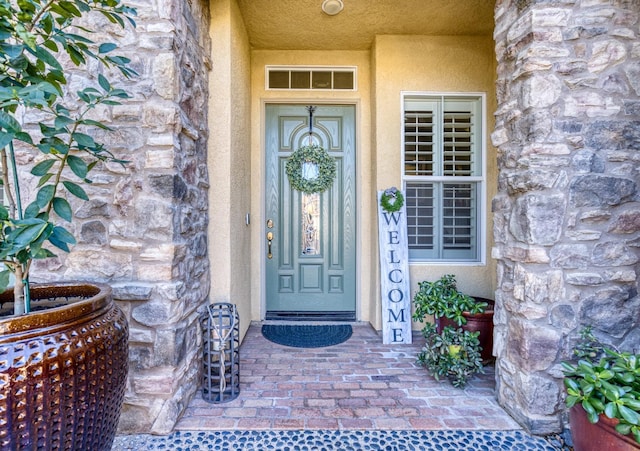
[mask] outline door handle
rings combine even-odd
[[[271,249],[273,237],[273,232],[268,232],[266,236],[268,244],[268,252],[267,257],[268,259],[272,259],[273,255],[272,254],[272,249]]]

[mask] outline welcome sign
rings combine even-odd
[[[378,222],[381,275],[382,314],[383,322],[383,344],[412,343],[411,324],[410,281],[409,275],[406,206],[404,205],[402,193],[398,190],[392,188],[388,190],[378,192]],[[385,209],[382,204],[395,206],[397,202],[401,202],[401,208]]]

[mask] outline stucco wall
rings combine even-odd
[[[495,74],[493,43],[492,37],[458,36],[377,36],[372,54],[373,77],[375,86],[372,93],[376,104],[374,115],[374,187],[379,190],[393,186],[402,187],[401,173],[401,95],[402,91],[420,91],[456,93],[465,92],[486,93],[486,160],[487,182],[485,234],[487,238],[485,253],[485,264],[469,264],[452,266],[440,264],[410,264],[412,293],[417,287],[417,282],[424,280],[435,280],[443,274],[452,273],[457,275],[458,288],[469,294],[492,298],[495,290],[495,265],[489,256],[492,245],[492,232],[491,199],[496,190],[497,176],[495,149],[490,145],[489,135],[494,123],[492,114],[496,107],[494,86]],[[376,294],[371,315],[375,315],[374,327],[381,329],[379,284],[377,280],[371,291]],[[370,216],[371,222],[376,221],[375,216]]]
[[[370,75],[369,63],[370,59],[368,51],[252,51],[251,63],[252,83],[251,140],[252,158],[251,189],[252,207],[252,241],[253,245],[251,274],[261,274],[266,253],[264,205],[264,103],[313,103],[356,104],[357,138],[357,158],[356,162],[358,215],[357,220],[357,235],[366,237],[377,233],[376,225],[362,219],[370,217],[371,207],[371,189],[370,110]],[[357,66],[358,76],[358,91],[269,91],[265,89],[265,65],[296,65]],[[376,261],[374,252],[366,241],[360,241],[357,258],[358,290],[357,308],[360,320],[370,321],[368,303],[371,298],[372,272]],[[254,276],[251,280],[252,286],[252,305],[253,319],[258,320],[265,314],[265,301],[263,293],[264,281]]]
[[[495,111],[494,78],[495,68],[492,38],[488,37],[439,37],[379,36],[372,52],[336,51],[253,51],[251,58],[252,88],[252,214],[257,220],[252,228],[252,240],[261,251],[252,253],[252,273],[259,274],[264,263],[263,214],[264,161],[263,140],[264,104],[270,102],[356,102],[358,127],[358,234],[359,238],[358,259],[358,319],[370,322],[377,329],[381,329],[377,239],[377,205],[375,199],[376,191],[390,186],[401,186],[401,91],[486,92],[487,143],[489,131],[494,125],[490,112]],[[265,65],[354,65],[358,67],[358,88],[357,92],[295,91],[269,91],[265,89]],[[457,273],[460,288],[473,294],[493,298],[495,268],[489,257],[491,246],[491,217],[488,211],[485,233],[487,237],[485,264],[451,266],[416,264],[411,266],[412,285],[415,289],[419,280],[436,278],[445,273]],[[494,150],[487,144],[487,211],[495,191],[497,177]],[[253,319],[259,320],[264,313],[263,280],[252,278],[252,305]]]
[[[250,212],[249,196],[250,162],[250,78],[249,74],[250,49],[242,18],[235,0],[213,0],[211,4],[213,18],[211,32],[213,47],[212,58],[214,62],[210,76],[211,92],[209,103],[211,136],[208,155],[208,165],[211,184],[210,193],[209,255],[211,262],[211,285],[210,302],[230,302],[236,304],[240,318],[241,336],[246,331],[252,318],[250,295],[251,286],[247,281],[252,278],[249,263],[251,254],[249,228],[246,224],[246,214]]]

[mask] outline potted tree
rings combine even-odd
[[[14,1],[0,0],[0,161],[5,202],[0,205],[0,259],[3,263],[0,277],[0,449],[110,450],[114,438],[125,388],[128,358],[128,327],[123,312],[114,305],[108,285],[92,283],[30,285],[30,274],[34,260],[52,257],[54,248],[67,252],[76,240],[67,228],[73,217],[72,199],[89,200],[82,183],[90,183],[88,175],[95,166],[104,162],[123,163],[92,137],[93,131],[110,129],[91,115],[97,107],[109,107],[130,96],[124,90],[114,87],[103,73],[115,68],[127,78],[134,74],[127,58],[113,54],[117,44],[108,42],[96,43],[89,39],[92,31],[82,25],[89,14],[101,15],[116,26],[134,25],[135,11],[116,0]],[[94,84],[72,93],[69,84],[70,70],[75,66],[86,69],[91,60]],[[33,185],[35,190],[28,203],[24,188]]]
[[[479,339],[483,361],[487,362],[492,359],[493,335],[493,301],[488,299],[470,296],[461,292],[457,288],[457,283],[454,275],[448,273],[435,281],[423,281],[419,283],[419,290],[414,294],[413,302],[415,307],[413,319],[422,323],[427,315],[434,315],[438,333],[442,333],[446,326],[459,327],[471,332],[479,332]]]
[[[572,362],[563,362],[564,382],[567,391],[566,404],[570,409],[570,423],[575,451],[628,451],[640,449],[640,354],[619,351],[615,347],[601,344],[594,336],[590,327],[586,327],[581,332],[581,338],[574,352],[577,360]]]
[[[434,324],[428,322],[422,331],[426,341],[424,346],[418,356],[418,363],[426,367],[430,374],[438,380],[442,377],[447,378],[454,387],[463,388],[470,377],[479,372],[483,372],[480,344],[478,338],[479,332],[472,332],[450,326],[446,326],[439,334]]]

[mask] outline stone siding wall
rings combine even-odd
[[[141,177],[142,186],[135,201],[135,214],[142,229],[137,284],[123,283],[117,293],[118,298],[125,301],[130,311],[131,342],[130,361],[130,383],[121,420],[121,431],[129,432],[169,433],[200,384],[200,334],[198,324],[198,307],[206,303],[209,291],[209,265],[207,253],[208,196],[207,153],[208,124],[207,109],[210,44],[208,4],[204,1],[178,2],[160,0],[158,5],[142,12],[141,25],[147,30],[141,41],[138,56],[144,59],[145,74],[141,78],[141,89],[148,90],[147,110],[138,122],[149,132]]]
[[[111,165],[97,169],[91,175],[94,183],[87,188],[91,201],[77,206],[73,225],[78,241],[70,254],[39,262],[34,272],[35,279],[78,279],[104,281],[113,287],[116,300],[126,313],[130,324],[130,362],[129,381],[120,424],[121,432],[169,433],[199,385],[201,342],[197,309],[207,303],[210,285],[209,263],[207,253],[208,195],[207,149],[208,133],[207,101],[211,51],[208,1],[149,0],[130,4],[137,8],[136,28],[121,29],[111,25],[100,15],[92,16],[86,26],[100,31],[93,40],[117,40],[120,46],[119,53],[129,57],[139,76],[127,81],[113,75],[114,85],[126,89],[133,97],[119,106],[105,107],[96,112],[96,118],[106,122],[115,130],[99,137],[116,156],[130,162],[126,167]],[[79,87],[95,77],[94,72],[75,71],[72,84]],[[19,158],[32,158],[26,153]]]
[[[536,434],[561,430],[564,409],[561,361],[568,358],[582,325],[592,325],[597,335],[624,348],[640,351],[640,299],[636,291],[640,254],[640,194],[638,190],[640,151],[640,2],[636,0],[501,0],[497,1],[495,39],[498,64],[496,127],[491,139],[498,149],[499,191],[493,201],[495,246],[492,254],[498,261],[498,279],[495,347],[499,402],[522,424]]]

